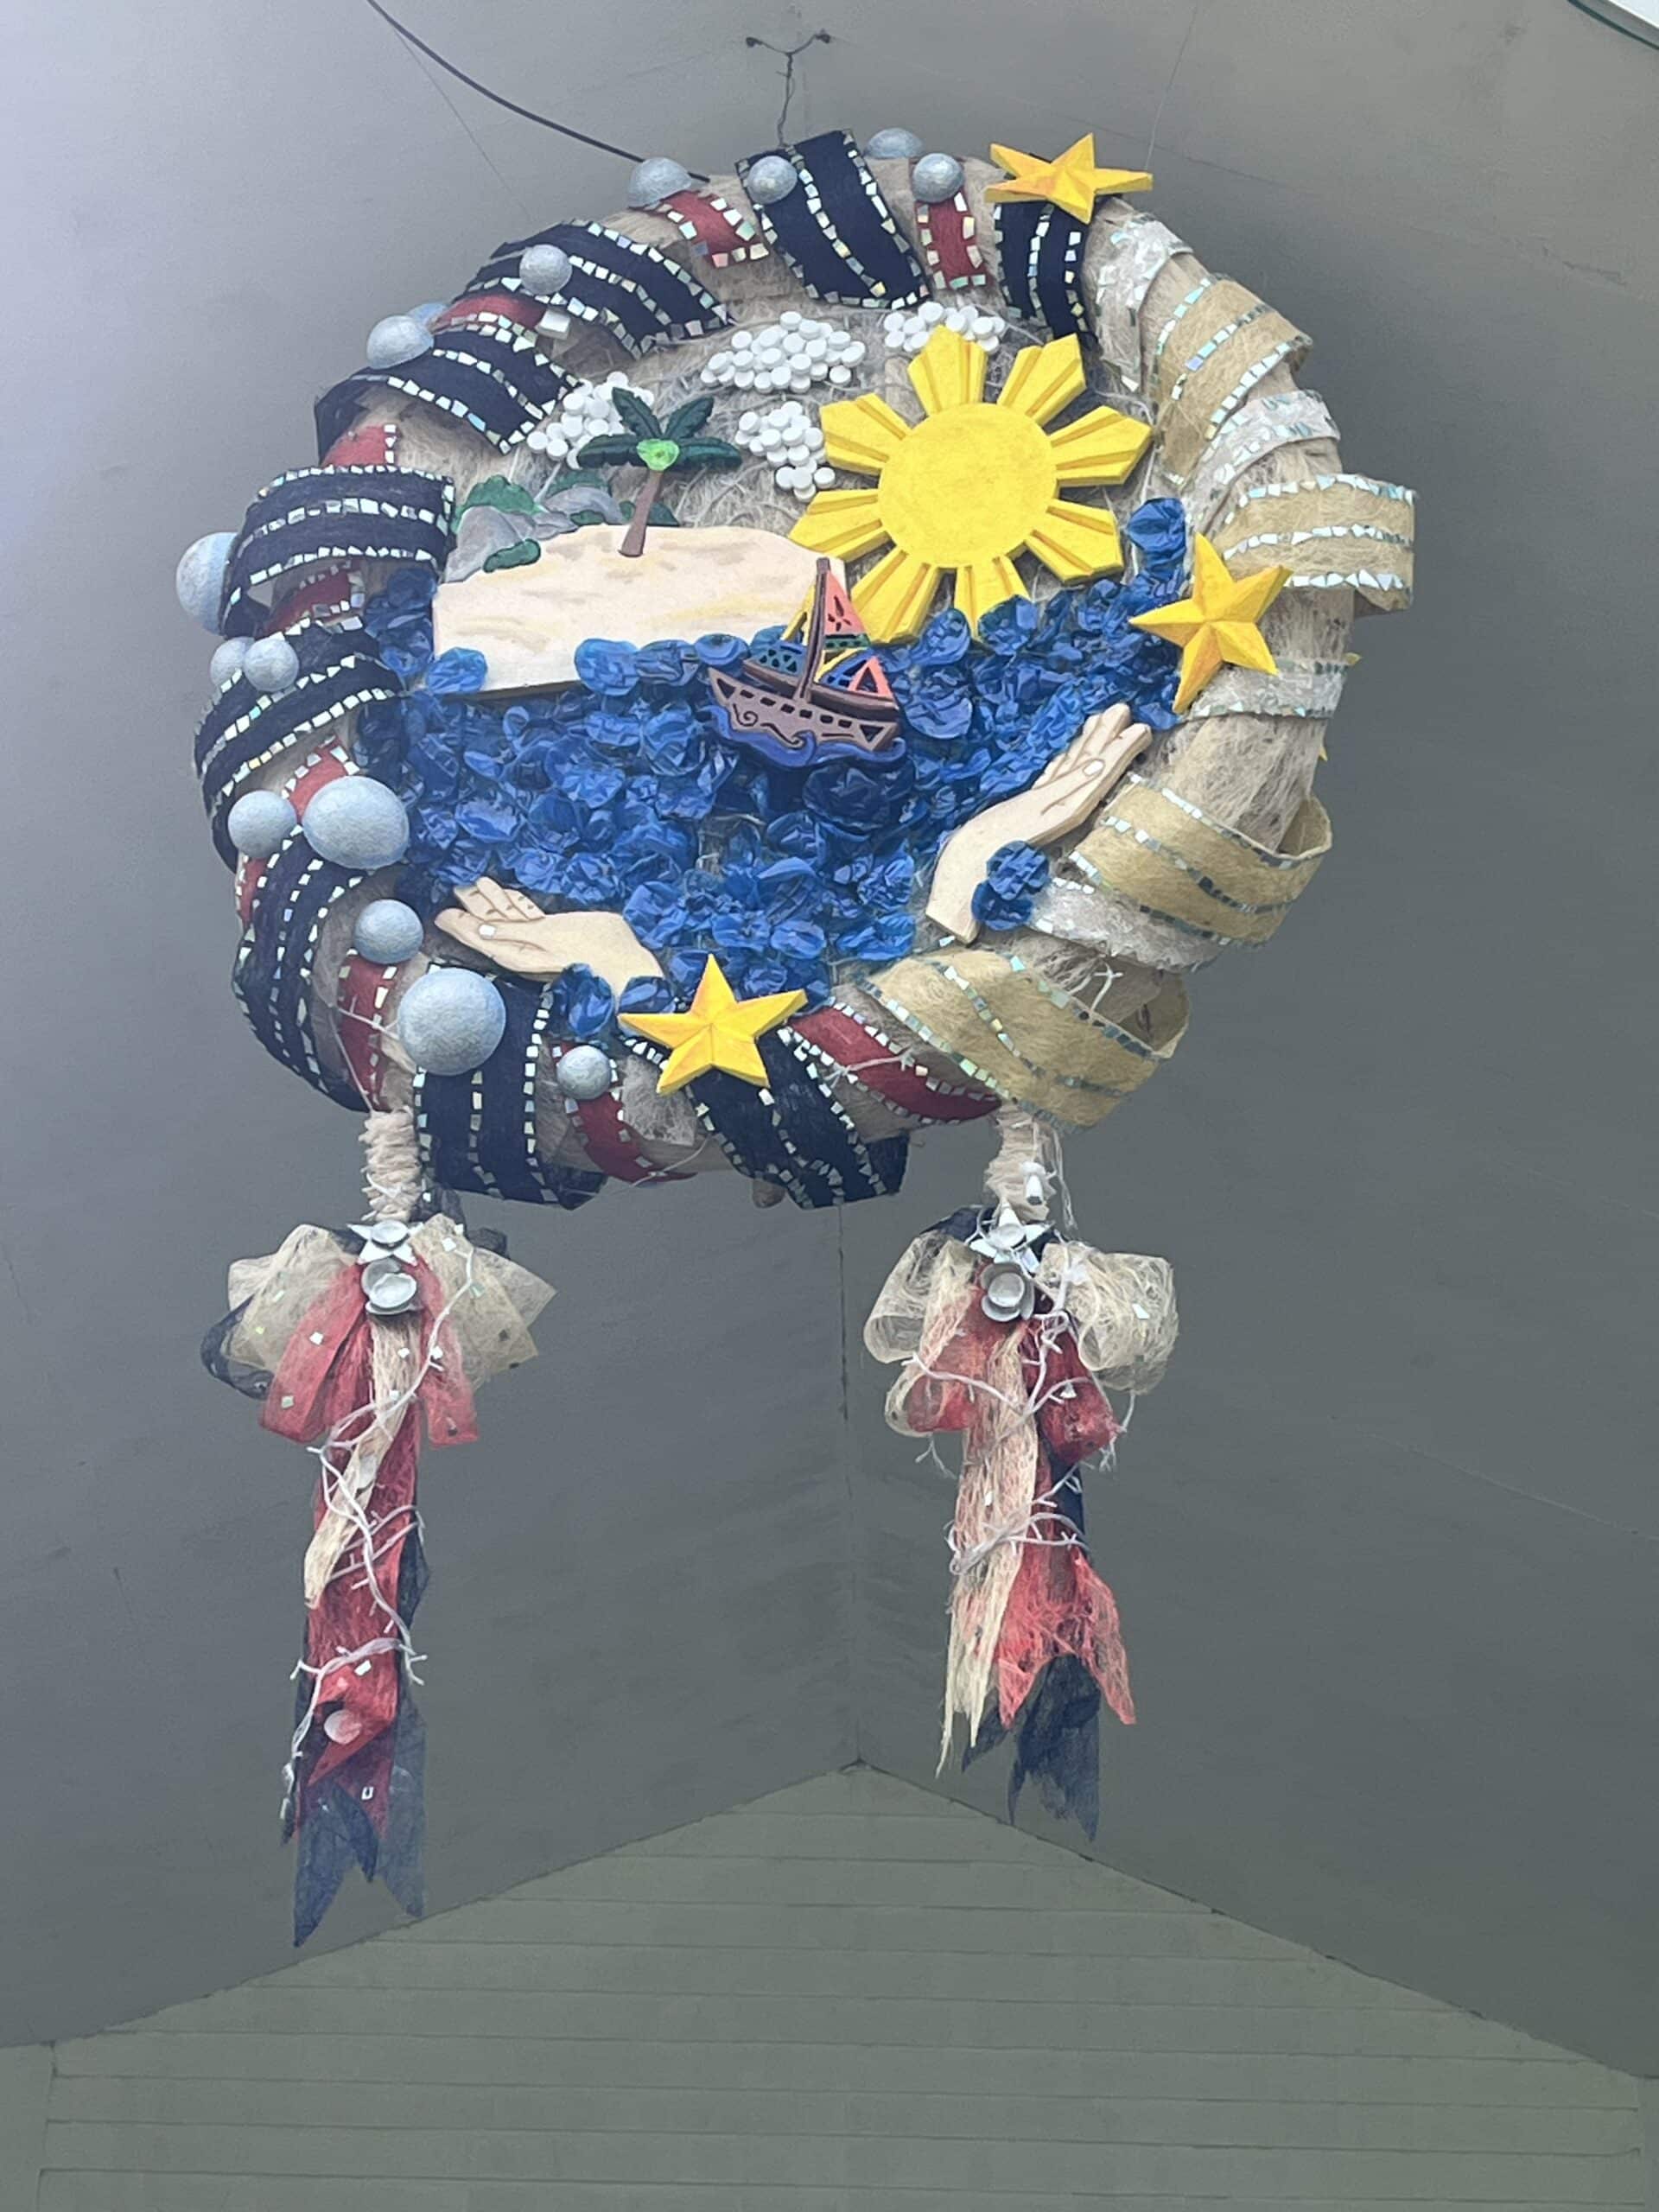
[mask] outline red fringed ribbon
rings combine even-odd
[[[1012,1726],[1050,1662],[1068,1654],[1084,1663],[1119,1720],[1133,1726],[1135,1712],[1117,1607],[1112,1592],[1093,1567],[1083,1539],[1081,1503],[1073,1471],[1090,1453],[1109,1448],[1122,1431],[1109,1401],[1082,1362],[1074,1333],[1040,1296],[1031,1317],[1011,1324],[985,1314],[976,1281],[966,1292],[958,1321],[925,1370],[918,1366],[906,1388],[901,1408],[904,1424],[913,1433],[960,1432],[965,1435],[967,1465],[983,1459],[1014,1418],[991,1376],[992,1362],[1005,1351],[1010,1330],[1018,1332],[1020,1370],[1037,1434],[1037,1472],[1025,1535],[1007,1539],[1020,1545],[1019,1566],[998,1629],[994,1665],[1002,1726]]]
[[[410,1263],[422,1292],[418,1326],[405,1328],[410,1396],[360,1504],[365,1527],[355,1529],[307,1618],[302,1725],[296,1738],[291,1821],[301,1828],[328,1786],[347,1786],[364,1818],[383,1840],[391,1801],[391,1764],[405,1690],[408,1624],[398,1607],[407,1550],[416,1529],[416,1483],[421,1425],[434,1445],[461,1444],[476,1439],[473,1393],[441,1313],[442,1292],[429,1267],[416,1258]],[[366,1434],[374,1420],[376,1328],[387,1327],[368,1313],[359,1266],[347,1261],[297,1327],[275,1372],[262,1417],[264,1427],[296,1442],[322,1447],[327,1464],[315,1493],[315,1520],[321,1526],[356,1439]]]

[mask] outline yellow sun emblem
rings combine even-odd
[[[827,459],[837,467],[878,479],[874,488],[824,491],[816,497],[791,536],[817,552],[849,560],[887,545],[890,550],[851,590],[870,637],[891,641],[914,636],[927,619],[942,573],[955,571],[955,603],[976,628],[990,607],[1026,592],[1013,556],[1028,550],[1067,583],[1115,571],[1122,565],[1117,527],[1110,511],[1064,499],[1064,489],[1122,483],[1152,440],[1149,428],[1101,404],[1050,434],[1044,427],[1087,388],[1080,346],[1075,335],[1020,352],[994,404],[983,399],[988,363],[984,349],[942,326],[909,366],[925,418],[913,425],[874,394],[828,405],[821,412]]]

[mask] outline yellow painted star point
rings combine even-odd
[[[1260,628],[1259,622],[1288,580],[1289,569],[1281,567],[1266,568],[1242,579],[1234,578],[1217,549],[1206,537],[1194,536],[1193,571],[1189,597],[1130,619],[1131,626],[1181,646],[1181,676],[1173,707],[1180,714],[1226,664],[1273,674],[1278,668]]]
[[[1005,146],[992,145],[992,158],[1011,175],[987,189],[987,199],[992,201],[1049,200],[1086,224],[1091,218],[1096,200],[1103,194],[1119,194],[1150,189],[1154,180],[1148,173],[1099,168],[1096,163],[1094,135],[1090,132],[1058,156],[1046,161]]]
[[[806,1003],[806,992],[798,989],[740,1001],[714,956],[709,956],[689,1009],[681,1013],[622,1014],[621,1026],[670,1049],[670,1057],[659,1072],[658,1093],[672,1092],[706,1073],[719,1070],[762,1087],[770,1078],[758,1048],[758,1038],[787,1020]]]

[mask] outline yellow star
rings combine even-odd
[[[1091,219],[1096,199],[1103,194],[1123,194],[1149,189],[1154,181],[1148,173],[1098,168],[1096,163],[1093,133],[1078,139],[1061,155],[1048,162],[995,143],[990,149],[993,159],[1011,174],[1008,179],[988,188],[986,197],[989,201],[1051,200],[1085,224]]]
[[[1132,626],[1182,646],[1181,677],[1174,704],[1180,714],[1226,664],[1276,674],[1277,665],[1257,625],[1287,580],[1290,570],[1278,566],[1235,581],[1215,546],[1201,534],[1194,538],[1192,596],[1130,619]]]
[[[713,955],[709,957],[688,1012],[620,1015],[621,1026],[671,1050],[657,1084],[659,1094],[674,1091],[702,1075],[718,1069],[762,1087],[770,1078],[754,1040],[786,1020],[806,1003],[806,992],[798,989],[739,1001]]]

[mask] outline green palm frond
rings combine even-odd
[[[680,445],[680,460],[681,465],[729,467],[741,465],[744,457],[738,448],[727,442],[716,439],[693,439]]]
[[[636,441],[663,438],[665,433],[663,426],[651,408],[633,392],[626,387],[619,386],[613,389],[611,395],[613,404],[624,425]]]
[[[715,404],[713,396],[705,394],[696,397],[676,408],[667,420],[663,435],[683,446],[695,439],[709,421]]]
[[[603,434],[588,442],[575,456],[584,467],[592,465],[638,464],[637,441],[632,437],[609,434]]]

